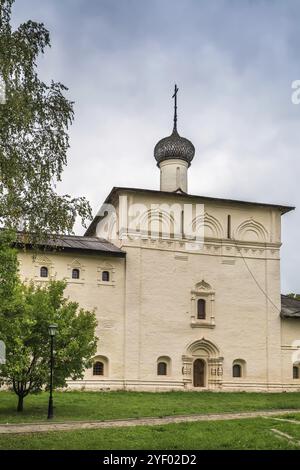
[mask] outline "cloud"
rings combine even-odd
[[[300,193],[298,189],[300,133],[299,129],[300,107],[291,103],[291,82],[299,78],[298,57],[300,6],[298,1],[258,1],[216,0],[212,1],[182,0],[105,0],[23,1],[17,0],[14,9],[15,24],[28,18],[43,21],[51,31],[52,47],[39,62],[42,77],[61,81],[69,87],[69,95],[75,102],[76,120],[72,128],[68,167],[60,190],[76,195],[86,195],[91,202],[95,212],[113,185],[158,188],[160,176],[153,157],[153,147],[160,138],[169,134],[172,126],[172,103],[170,99],[174,82],[179,84],[179,132],[191,139],[196,148],[196,155],[189,173],[189,192],[198,194],[275,203],[300,204]],[[283,216],[282,291],[300,291],[300,255],[296,245],[299,238],[299,216],[297,212]]]

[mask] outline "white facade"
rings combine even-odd
[[[199,251],[188,250],[184,239],[155,237],[143,233],[136,237],[130,236],[116,242],[126,254],[126,259],[108,255],[65,252],[49,253],[34,260],[29,252],[20,254],[21,272],[25,279],[34,279],[38,282],[48,282],[40,277],[40,267],[47,265],[51,278],[68,280],[67,294],[85,308],[96,309],[99,324],[97,334],[100,339],[95,361],[102,364],[98,371],[102,375],[93,375],[93,370],[88,370],[84,380],[70,383],[71,387],[92,389],[177,390],[300,390],[300,379],[293,377],[293,362],[300,346],[300,319],[281,319],[280,278],[281,214],[290,208],[198,197],[175,193],[117,188],[111,194],[110,199],[116,206],[118,218],[118,199],[126,196],[128,204],[142,204],[150,215],[152,205],[199,203],[204,204],[204,244]],[[88,236],[96,236],[103,221],[95,220],[88,232]],[[205,319],[198,318],[198,300],[205,301]],[[71,272],[74,267],[80,270],[80,280],[71,279]],[[109,281],[102,281],[101,276],[103,271],[109,272]]]
[[[168,191],[172,192],[175,191],[180,190],[187,193],[188,189],[187,181],[188,181],[187,175],[188,167],[188,163],[183,160],[177,159],[166,160],[160,163],[160,187],[161,191]]]

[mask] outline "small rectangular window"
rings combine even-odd
[[[79,279],[80,277],[80,273],[79,269],[73,269],[72,272],[72,278],[75,279]]]
[[[48,276],[48,268],[44,266],[40,268],[40,277],[47,278]]]
[[[299,379],[300,375],[299,374],[299,367],[297,366],[293,366],[293,379]]]
[[[104,364],[102,362],[98,361],[94,363],[93,368],[93,375],[104,375]]]
[[[231,215],[228,215],[227,220],[227,238],[230,239],[231,239]]]
[[[102,274],[102,281],[105,282],[109,282],[110,278],[109,271],[103,271]]]
[[[233,367],[233,377],[238,377],[238,378],[242,377],[242,370],[241,365],[237,364],[234,364]]]
[[[205,319],[206,317],[206,301],[203,299],[199,299],[197,303],[197,318],[200,319]]]
[[[157,375],[167,375],[167,364],[164,362],[159,362],[157,365]]]

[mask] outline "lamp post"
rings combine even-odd
[[[57,329],[57,325],[55,324],[50,324],[48,330],[50,338],[50,393],[49,397],[48,414],[48,419],[52,419],[53,417],[53,374],[54,358],[53,349],[54,343],[54,339]]]

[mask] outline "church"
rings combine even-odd
[[[66,279],[67,285],[66,294],[84,308],[96,311],[98,326],[96,333],[99,338],[98,349],[91,369],[86,370],[84,380],[68,382],[69,389],[161,391],[179,390],[244,391],[300,391],[300,301],[281,294],[280,273],[281,218],[295,208],[290,206],[208,197],[190,194],[188,190],[188,176],[196,150],[189,140],[179,135],[177,128],[177,89],[175,85],[174,100],[174,121],[171,135],[159,141],[154,148],[154,157],[160,173],[160,190],[120,187],[113,188],[83,236],[60,236],[55,244],[59,249],[51,248],[51,243],[34,258],[29,250],[19,252],[20,272],[23,280],[33,280],[37,283],[47,283],[51,279]]]

